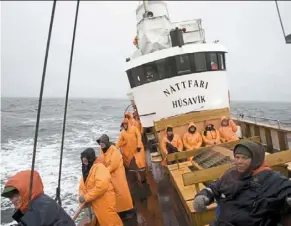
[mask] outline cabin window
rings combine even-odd
[[[210,66],[209,64],[209,69],[212,71],[218,70],[218,62],[217,53],[215,52],[210,52],[209,55],[209,60]]]
[[[218,64],[219,70],[225,70],[225,57],[224,53],[219,52],[218,54],[217,52],[218,58]]]
[[[159,79],[157,80],[160,80],[173,77],[172,74],[171,66],[170,62],[170,58],[166,58],[166,59],[157,60],[156,63],[159,75]]]
[[[143,66],[144,68],[144,80],[143,84],[146,83],[152,82],[158,80],[159,80],[158,70],[156,64],[154,63],[150,63],[148,64],[147,64]]]
[[[187,74],[191,73],[191,71],[189,59],[187,54],[182,55],[176,56],[175,57],[177,68],[177,72],[178,76],[181,75]]]
[[[202,53],[194,53],[195,69],[196,72],[200,72],[207,71],[206,56],[206,54],[201,52]]]
[[[131,88],[135,87],[134,82],[134,80],[132,76],[132,72],[133,71],[129,70],[128,69],[127,74],[130,85]]]
[[[142,66],[138,66],[140,67],[133,68],[132,71],[132,75],[134,86],[135,87],[143,84],[145,80],[144,74],[144,70],[143,70]]]

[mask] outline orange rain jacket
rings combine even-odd
[[[219,131],[215,129],[215,130],[210,131],[206,131],[206,130],[202,132],[202,138],[204,143],[206,147],[209,146],[216,144],[220,144],[221,143],[220,140],[220,135]],[[207,123],[207,126],[211,124],[212,123]]]
[[[166,154],[168,154],[168,151],[166,147],[167,142],[171,143],[172,145],[178,149],[178,151],[183,151],[183,144],[181,139],[179,135],[175,134],[174,135],[173,140],[170,142],[167,137],[167,134],[165,134],[162,140],[162,145],[161,143],[162,149],[162,151]]]
[[[130,126],[129,121],[126,117],[123,121],[123,124],[128,124],[128,129],[126,130],[123,129],[120,133],[120,135],[117,142],[115,146],[117,148],[121,148],[122,151],[123,161],[128,168],[131,161],[132,160],[134,156],[135,158],[136,163],[139,168],[143,168],[146,166],[145,153],[143,144],[141,139],[141,135],[137,128],[134,126]],[[137,147],[141,148],[140,152],[137,152]]]
[[[237,131],[237,127],[233,121],[234,120],[229,120],[229,125],[227,126],[226,127],[221,125],[221,127],[219,129],[220,134],[221,138],[221,140],[223,143],[226,142],[235,141],[239,140],[235,133]],[[225,116],[221,118],[221,123],[224,119],[228,119]]]
[[[116,212],[116,203],[114,190],[111,181],[111,176],[109,171],[103,164],[98,162],[98,159],[96,159],[90,171],[85,183],[84,182],[83,177],[81,177],[79,188],[79,196],[83,196],[86,202],[90,203],[97,218],[100,226],[124,226],[121,220]]]
[[[195,131],[193,134],[189,132],[190,127],[194,126],[196,128],[195,124],[194,123],[190,123],[188,127],[188,131],[184,134],[183,138],[183,142],[184,146],[186,149],[186,151],[194,150],[195,149],[201,147],[202,143],[202,138],[199,132]]]
[[[121,212],[129,210],[133,208],[133,203],[126,177],[125,170],[123,163],[122,156],[119,151],[118,151],[114,145],[111,145],[108,150],[104,154],[101,149],[100,152],[100,156],[104,161],[105,165],[109,171],[111,175],[111,180],[114,188],[116,199],[116,210],[117,212]]]

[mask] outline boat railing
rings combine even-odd
[[[243,113],[233,113],[231,114],[234,119],[241,121],[254,123],[254,124],[270,126],[280,129],[291,129],[291,121],[273,119],[271,118],[254,116],[250,115],[246,115]]]

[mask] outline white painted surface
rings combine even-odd
[[[236,133],[235,133],[238,138],[242,138],[242,134],[241,127],[239,126],[237,126],[237,130]]]
[[[218,43],[206,43],[202,44],[192,44],[184,45],[181,47],[173,47],[166,49],[160,50],[155,52],[140,56],[134,59],[132,59],[128,62],[126,62],[125,71],[127,71],[127,70],[144,64],[162,59],[173,56],[180,55],[188,53],[203,52],[227,52],[226,48],[222,45]]]
[[[279,150],[280,150],[279,141],[277,130],[270,130],[271,136],[273,147],[274,149]]]
[[[229,107],[228,92],[228,85],[225,71],[209,71],[206,72],[184,75],[158,81],[146,84],[133,88],[132,91],[139,113],[141,121],[144,127],[148,127],[153,126],[153,122],[164,118],[194,111],[199,111]],[[146,116],[142,115],[154,113],[156,114]],[[178,104],[182,102],[182,107]]]

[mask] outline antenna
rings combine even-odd
[[[275,2],[279,18],[283,34],[284,38],[285,38],[286,44],[291,44],[291,34],[287,35],[286,35],[283,24],[279,9],[278,3],[277,0],[275,0]]]

